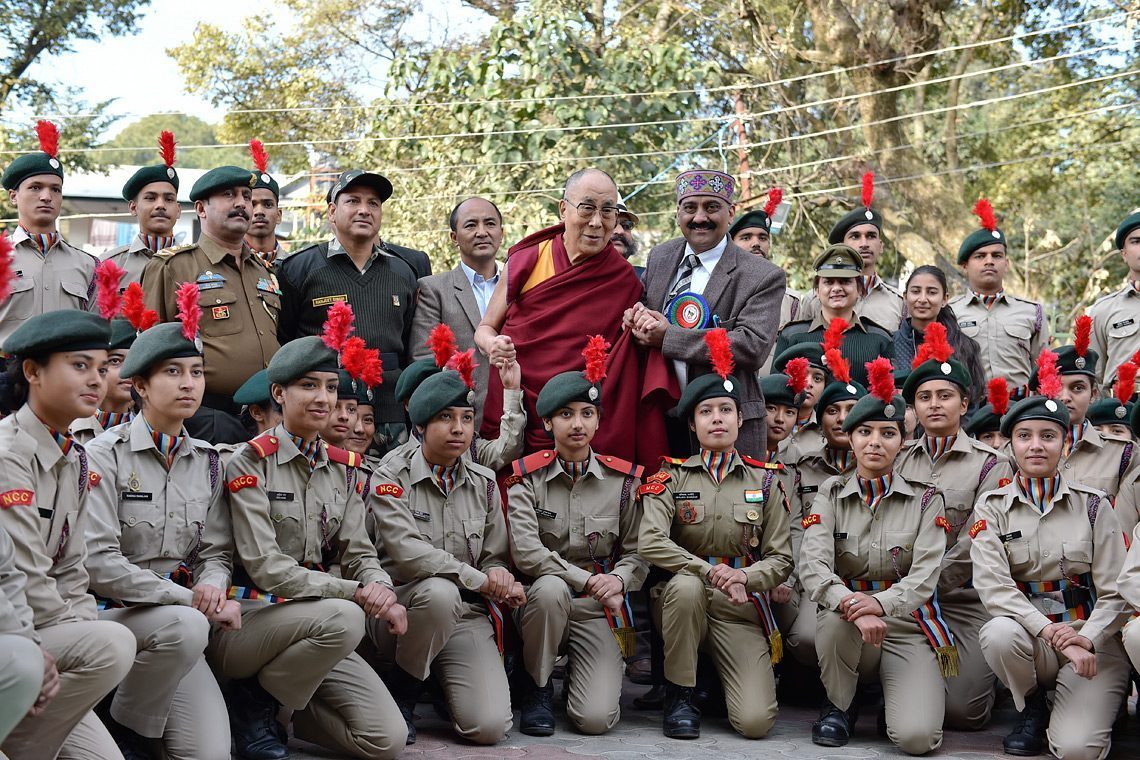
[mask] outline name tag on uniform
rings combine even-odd
[[[1008,542],[1013,540],[1022,538],[1022,532],[1019,530],[1008,533],[999,535],[1000,540],[1004,543],[1008,543]]]
[[[700,492],[674,492],[673,496],[674,500],[698,500],[702,497]]]
[[[423,521],[427,522],[431,522],[431,517],[430,513],[416,511],[412,510],[412,515],[414,519]]]
[[[816,493],[818,490],[818,486],[800,486],[797,490],[798,495],[799,494]]]
[[[213,289],[218,289],[223,287],[224,283],[222,282],[200,282],[196,284],[199,290],[199,291],[203,291]]]
[[[149,492],[127,491],[121,491],[121,500],[126,501],[153,501],[153,494]]]
[[[1111,329],[1117,329],[1122,327],[1129,326],[1135,323],[1135,319],[1129,317],[1129,319],[1111,324]]]
[[[293,502],[295,497],[294,493],[288,492],[272,491],[268,491],[267,496],[270,501],[274,501]]]
[[[312,306],[315,308],[323,306],[328,306],[338,302],[347,302],[347,294],[339,294],[337,295],[330,295],[312,299]]]
[[[38,507],[38,513],[41,518],[50,520],[54,515],[54,509],[45,507]]]
[[[557,519],[557,513],[549,510],[537,508],[535,510],[537,516],[542,517],[548,519]]]
[[[960,321],[959,324],[960,327],[964,328],[977,326],[977,320],[969,320],[967,321]]]
[[[846,540],[848,537],[848,533],[844,532],[835,532],[832,537],[836,540]]]

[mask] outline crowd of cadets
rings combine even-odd
[[[0,749],[11,758],[288,758],[288,734],[356,758],[394,757],[415,740],[415,705],[426,698],[463,739],[488,746],[504,739],[520,707],[519,730],[540,737],[555,732],[554,672],[565,655],[565,714],[576,731],[600,735],[617,724],[624,669],[651,651],[640,706],[661,709],[666,737],[697,738],[703,710],[724,709],[735,732],[764,738],[777,718],[777,701],[823,704],[812,740],[827,747],[847,744],[860,707],[879,711],[879,731],[909,755],[937,750],[944,731],[985,727],[1003,686],[1020,713],[1003,746],[1008,754],[1103,759],[1140,647],[1140,552],[1128,546],[1140,516],[1140,469],[1133,454],[1140,412],[1132,403],[1140,343],[1140,213],[1127,217],[1114,236],[1131,278],[1076,322],[1072,344],[1052,349],[1043,306],[1004,292],[1008,246],[987,201],[957,256],[968,290],[952,299],[942,270],[919,266],[900,292],[877,275],[884,230],[868,175],[860,202],[832,228],[808,295],[779,294],[779,339],[746,346],[710,294],[721,262],[742,255],[766,263],[778,194],[733,220],[733,179],[717,172],[686,172],[677,181],[680,239],[653,250],[644,277],[650,297],[621,317],[641,342],[653,333],[659,305],[689,334],[682,371],[699,357],[709,371],[684,376],[669,433],[674,456],[646,468],[591,446],[601,426],[610,341],[598,334],[565,348],[579,368],[555,374],[524,404],[523,370],[493,335],[490,356],[471,348],[500,283],[501,213],[478,197],[458,204],[449,221],[461,264],[433,277],[425,254],[378,240],[381,209],[393,188],[379,173],[346,171],[327,194],[333,240],[286,256],[276,241],[279,189],[255,140],[253,170],[229,166],[208,171],[189,192],[203,232],[194,244],[171,248],[179,211],[173,135],[160,136],[162,163],[138,170],[122,191],[141,227],[137,239],[98,260],[66,243],[56,229],[64,182],[53,125],[40,123],[41,151],[16,158],[2,176],[21,223],[0,245],[0,339],[7,362],[0,403]],[[607,202],[568,198],[563,222],[596,225],[624,258],[634,254],[636,215],[619,202],[612,181],[593,176]],[[497,438],[475,435],[489,384],[502,394]],[[551,442],[534,450],[523,445],[529,409]],[[767,420],[748,412],[762,398]]]

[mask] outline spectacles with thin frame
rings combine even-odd
[[[600,213],[602,219],[606,221],[610,221],[616,218],[618,211],[617,206],[606,206],[598,207],[595,203],[583,202],[578,204],[570,203],[576,210],[579,217],[585,220],[592,219],[596,213]]]

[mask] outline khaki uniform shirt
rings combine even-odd
[[[276,322],[281,306],[280,289],[275,278],[258,258],[244,244],[240,264],[216,242],[204,235],[194,244],[157,252],[144,270],[142,283],[148,308],[156,309],[162,322],[174,321],[177,315],[176,291],[183,282],[197,282],[202,315],[200,330],[205,350],[207,392],[230,397],[252,375],[266,366],[279,347],[276,332]]]
[[[257,589],[286,598],[332,598],[353,599],[359,585],[374,582],[391,585],[391,579],[382,568],[365,530],[363,502],[357,489],[359,456],[321,444],[313,472],[287,431],[280,424],[241,447],[225,467],[235,547],[241,565]],[[332,455],[353,462],[350,466],[333,460]]]
[[[813,409],[812,415],[808,422],[794,431],[788,438],[781,442],[778,449],[780,461],[794,463],[810,453],[817,452],[827,445],[826,439],[823,434]]]
[[[75,440],[84,445],[88,444],[95,438],[105,431],[97,416],[93,415],[92,416],[75,420],[70,427],[69,431]]]
[[[879,278],[866,296],[860,297],[855,307],[855,313],[861,317],[871,320],[891,333],[897,331],[903,319],[905,300],[902,294],[894,287]],[[798,319],[812,319],[820,313],[820,304],[818,298],[813,290],[808,290],[803,296],[800,303]]]
[[[823,484],[833,477],[851,471],[855,463],[854,455],[850,459],[850,464],[847,470],[841,471],[833,466],[826,457],[823,446],[800,455],[793,466],[793,483],[789,492],[790,514],[790,534],[795,566],[788,582],[796,586],[799,582],[798,574],[800,563],[800,555],[804,531],[802,520],[810,513]],[[788,457],[795,456],[794,451],[788,451]]]
[[[11,634],[20,635],[38,642],[33,625],[33,613],[27,602],[25,594],[26,576],[16,565],[16,548],[4,528],[0,526],[0,635]]]
[[[828,480],[817,495],[810,514],[803,519],[804,531],[799,572],[804,591],[821,607],[838,612],[842,600],[852,593],[845,581],[850,579],[892,581],[890,588],[871,594],[880,604],[887,616],[905,617],[930,600],[934,593],[945,548],[944,511],[942,496],[932,486],[909,482],[896,472],[889,489],[872,513],[860,493],[856,475],[852,472]]]
[[[1041,304],[1003,293],[990,310],[986,308],[973,292],[951,299],[950,305],[964,334],[974,339],[980,346],[980,360],[988,381],[996,377],[1005,377],[1013,388],[1027,385],[1040,351],[1050,344],[1049,327]]]
[[[669,572],[684,572],[705,579],[712,567],[707,557],[750,557],[754,562],[744,569],[747,579],[745,586],[748,592],[766,591],[784,582],[793,569],[786,500],[780,490],[774,466],[747,463],[738,453],[723,480],[717,485],[707,471],[699,453],[684,460],[667,459],[661,470],[639,489],[643,511],[639,550],[645,560]]]
[[[85,565],[87,553],[84,537],[85,509],[89,478],[86,454],[81,445],[75,444],[65,456],[49,431],[27,404],[14,414],[0,421],[0,526],[7,531],[16,548],[16,567],[27,576],[25,591],[27,602],[33,611],[35,627],[40,628],[66,622],[96,619],[94,599],[87,593],[89,581]]]
[[[120,290],[125,289],[132,281],[141,283],[144,269],[154,255],[145,244],[140,234],[136,235],[129,245],[120,246],[107,251],[100,257],[100,261],[111,260],[125,271],[120,283]]]
[[[599,564],[614,560],[606,571],[622,579],[626,593],[640,588],[648,571],[647,563],[637,554],[640,517],[635,500],[643,468],[615,458],[592,453],[585,474],[575,481],[565,472],[554,451],[541,451],[515,463],[514,474],[507,478],[508,517],[512,559],[521,572],[533,578],[548,575],[558,576],[578,593],[595,573],[595,559]]]
[[[94,288],[94,270],[97,262],[94,256],[70,245],[60,236],[55,244],[43,256],[21,227],[17,226],[10,239],[14,246],[12,264],[14,277],[11,297],[0,306],[0,342],[4,341],[22,324],[30,318],[47,312],[65,309],[89,310],[95,307]]]
[[[969,531],[972,536],[971,556],[974,564],[974,585],[991,616],[1009,616],[1020,622],[1033,637],[1050,623],[1039,600],[1031,600],[1016,587],[1016,582],[1054,581],[1091,572],[1097,599],[1089,619],[1072,624],[1097,647],[1119,631],[1128,618],[1127,607],[1117,591],[1117,578],[1124,564],[1125,539],[1105,494],[1062,479],[1060,488],[1043,513],[1021,497],[1016,482],[985,495],[976,506],[976,520]],[[1093,518],[1090,501],[1100,500]]]
[[[375,474],[367,503],[375,521],[372,537],[386,568],[398,582],[405,583],[432,577],[441,577],[453,581],[463,590],[476,593],[486,582],[488,569],[507,568],[509,547],[506,524],[494,472],[460,457],[452,490],[446,497],[418,447],[409,459],[398,458],[390,461]]]
[[[145,419],[138,415],[132,422],[115,427],[96,438],[88,447],[91,489],[88,498],[88,568],[91,590],[99,597],[131,604],[191,604],[192,591],[166,578],[184,562],[191,568],[201,552],[208,517],[225,510],[224,473],[219,455],[206,442],[186,436],[167,471],[164,457],[157,449]],[[229,567],[222,567],[221,574],[229,577]]]
[[[1115,510],[1118,521],[1126,535],[1131,535],[1134,528],[1140,521],[1140,468],[1133,468],[1120,482],[1119,490],[1115,498]]]
[[[1119,493],[1122,478],[1137,469],[1139,458],[1134,456],[1134,445],[1132,441],[1104,435],[1094,426],[1086,422],[1081,440],[1076,443],[1060,467],[1062,475],[1068,480],[1111,495]]]
[[[1140,536],[1134,525],[1132,529],[1126,532],[1130,539],[1123,566],[1117,580],[1119,593],[1130,610],[1134,612],[1140,610],[1140,548],[1137,548],[1137,543]]]
[[[1085,312],[1094,320],[1089,347],[1097,352],[1096,382],[1106,396],[1110,395],[1118,367],[1130,359],[1135,352],[1140,349],[1140,294],[1128,283],[1120,290],[1100,298]]]

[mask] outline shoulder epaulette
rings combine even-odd
[[[644,473],[644,467],[610,455],[597,455],[598,461],[604,466],[621,474],[641,478]]]
[[[668,463],[666,464],[680,465],[684,464],[686,460],[685,458],[678,458],[666,456],[662,456],[661,458],[663,462]]]
[[[191,243],[164,249],[155,253],[154,256],[160,258],[169,258],[175,255],[192,249],[196,247],[196,243]]]
[[[897,287],[886,281],[880,278],[880,283],[884,289],[898,297],[905,300],[901,292]]]
[[[326,450],[329,460],[341,464],[354,468],[359,467],[362,463],[362,458],[360,454],[326,444]]]
[[[280,443],[278,437],[266,433],[250,440],[249,445],[256,451],[260,458],[265,458],[278,451]]]
[[[754,467],[771,470],[780,471],[784,469],[783,465],[779,463],[773,463],[761,461],[747,455],[740,454],[742,461]]]
[[[556,458],[554,450],[545,450],[536,452],[515,461],[512,465],[512,470],[515,475],[526,475],[541,470],[553,463]]]

